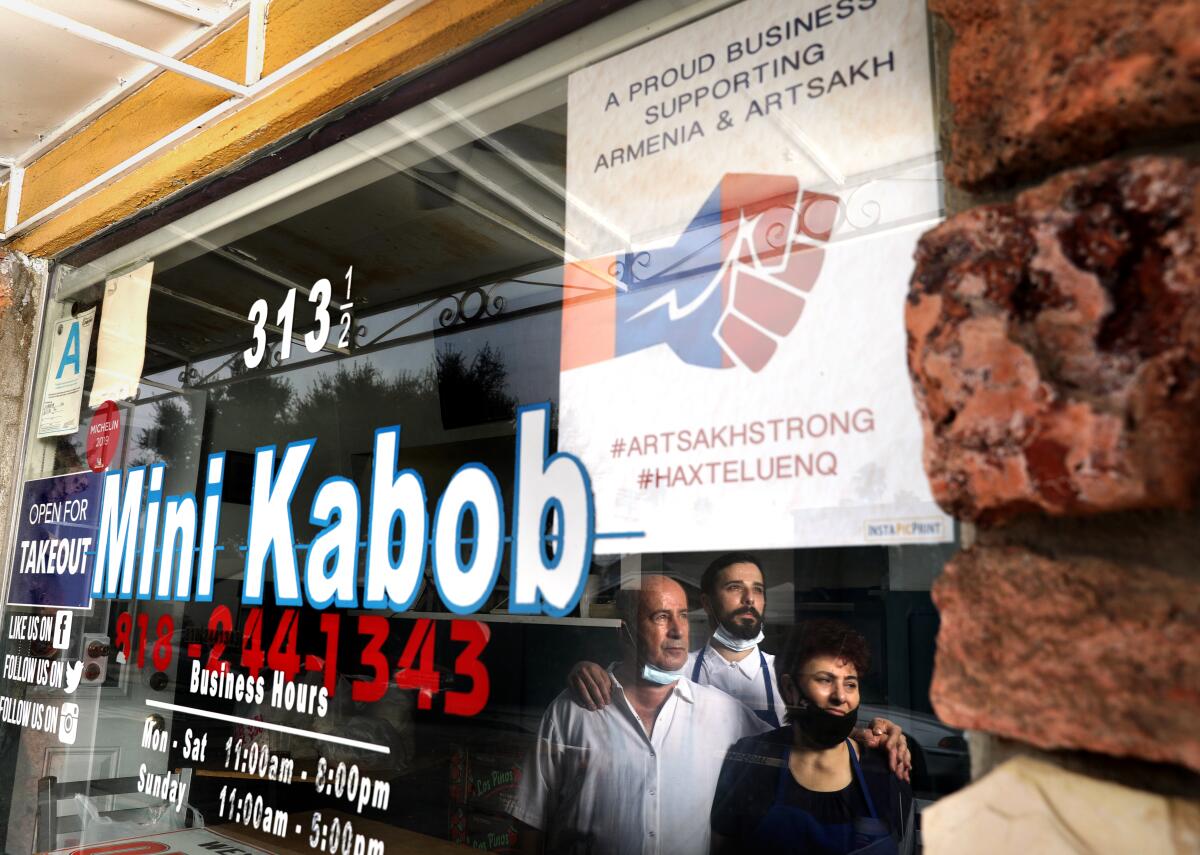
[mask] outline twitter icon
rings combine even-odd
[[[67,663],[65,670],[65,691],[69,694],[73,694],[79,686],[83,672],[83,664],[80,660],[72,663]]]

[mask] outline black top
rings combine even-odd
[[[788,726],[763,734],[739,740],[728,752],[719,777],[711,813],[713,832],[731,840],[754,845],[755,851],[764,851],[760,825],[777,801],[807,813],[821,826],[848,825],[871,814],[857,775],[852,775],[851,783],[844,789],[834,792],[813,792],[798,784],[790,773],[781,775],[789,750],[794,743],[792,728]],[[898,780],[888,767],[886,753],[878,750],[861,751],[859,765],[876,813],[898,842],[912,807],[912,793],[908,784]],[[817,847],[806,851],[834,852],[840,849]]]

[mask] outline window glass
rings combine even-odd
[[[954,547],[954,524],[933,505],[920,464],[920,431],[904,364],[903,303],[915,240],[942,212],[923,4],[641,2],[85,264],[58,266],[43,325],[4,606],[0,761],[13,784],[0,788],[9,852],[47,851],[137,837],[152,851],[383,852],[515,851],[523,842],[552,851],[770,851],[820,833],[847,852],[891,838],[900,852],[920,846],[914,814],[969,778],[963,734],[939,722],[928,699],[938,621],[929,588]],[[823,752],[837,761],[825,779],[800,762]]]

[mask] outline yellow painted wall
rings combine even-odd
[[[228,94],[208,85],[167,71],[140,90],[116,105],[78,133],[27,166],[21,201],[21,219],[40,211],[61,197],[128,158],[185,122],[224,101]],[[237,82],[244,80],[247,22],[243,20],[191,55],[187,62]]]
[[[266,42],[263,69],[264,76],[274,72],[291,60],[345,29],[386,4],[387,0],[341,0],[335,3],[323,3],[319,14],[313,14],[313,0],[272,0],[268,13],[269,38]]]
[[[332,56],[286,86],[258,100],[154,158],[12,241],[11,246],[31,256],[53,256],[111,225],[248,156],[350,100],[461,47],[538,5],[543,0],[436,0],[346,52]],[[26,168],[20,219],[31,216],[226,99],[224,92],[167,71]],[[385,4],[385,0],[272,0],[269,7],[263,76],[265,76]],[[243,80],[247,26],[244,20],[194,53],[187,61],[239,82]]]

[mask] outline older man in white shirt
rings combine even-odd
[[[513,814],[523,824],[522,847],[525,852],[638,853],[645,855],[707,855],[710,841],[709,812],[726,749],[739,738],[768,730],[769,726],[727,693],[691,682],[685,675],[688,658],[687,597],[679,583],[662,576],[644,576],[640,590],[621,593],[624,658],[611,670],[612,702],[596,712],[580,708],[565,691],[553,702],[542,718],[536,746],[525,764]]]

